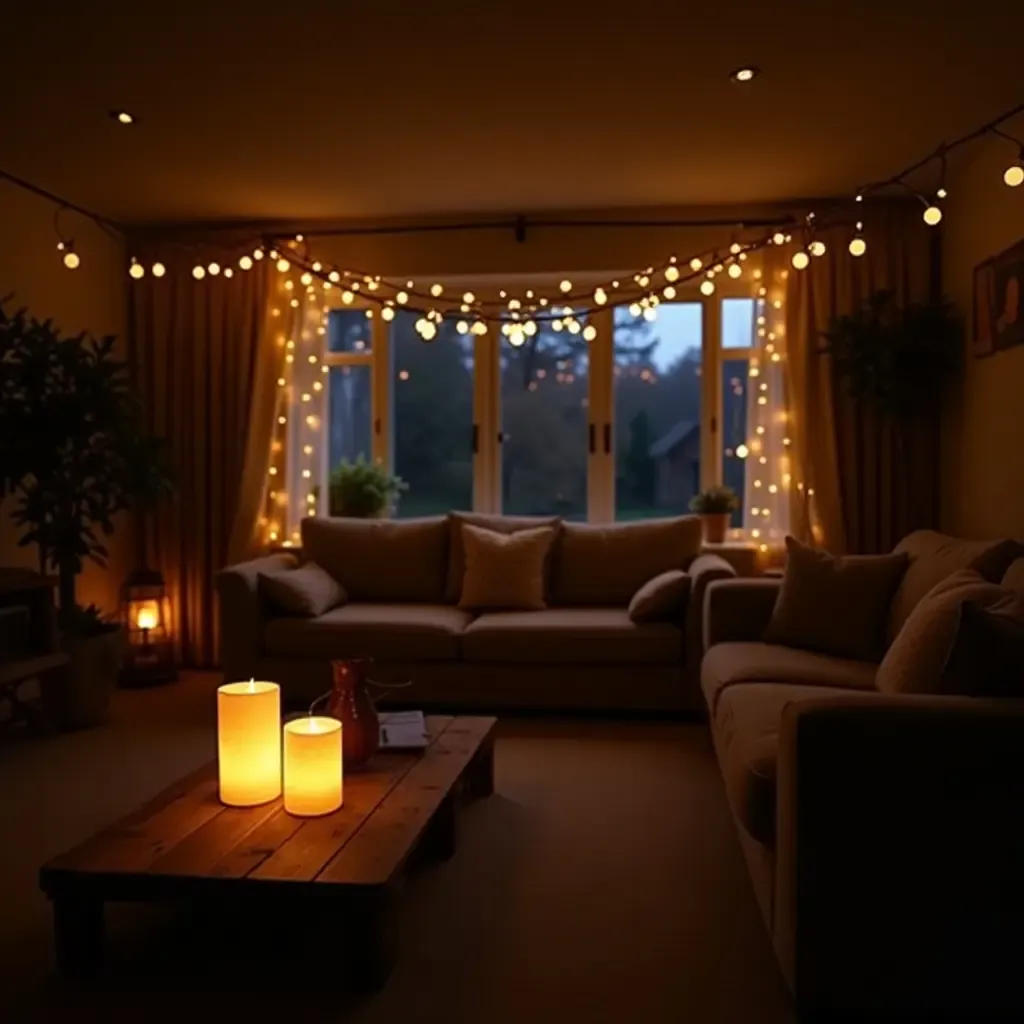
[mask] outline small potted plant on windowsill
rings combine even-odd
[[[702,518],[705,543],[720,543],[724,542],[732,513],[739,508],[739,499],[732,489],[723,485],[716,485],[699,493],[692,498],[689,504],[690,510]]]
[[[400,494],[407,489],[407,484],[399,477],[389,472],[382,466],[366,460],[360,456],[354,461],[343,460],[332,469],[328,483],[329,511],[330,516],[366,518],[379,518],[393,512]]]

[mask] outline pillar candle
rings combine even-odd
[[[310,716],[289,721],[284,727],[283,743],[284,753],[284,807],[287,812],[299,816],[315,816],[327,814],[342,807],[343,799],[342,725],[337,718]]]
[[[218,761],[220,796],[222,802],[231,806],[255,806],[276,799],[281,793],[280,689],[277,683],[251,680],[222,685],[218,689]]]

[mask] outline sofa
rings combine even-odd
[[[281,552],[227,568],[218,575],[221,660],[227,679],[264,678],[281,682],[286,701],[308,702],[331,687],[331,659],[371,656],[376,680],[404,685],[390,696],[415,707],[615,709],[647,712],[699,710],[703,594],[712,581],[736,577],[735,569],[718,554],[701,553],[701,520],[693,516],[609,525],[580,524],[552,518],[453,514],[408,520],[306,519],[302,524],[302,550]],[[462,577],[460,532],[465,523],[506,534],[543,525],[558,528],[546,570],[547,607],[542,610],[469,612],[458,607]],[[276,613],[261,590],[260,577],[290,569],[305,560],[316,562],[341,583],[349,598],[344,604],[312,618]],[[689,596],[670,621],[634,623],[626,612],[634,592],[649,579],[673,568],[689,574]]]
[[[1024,929],[1024,701],[967,697],[885,695],[874,688],[877,665],[761,642],[782,583],[780,579],[714,581],[705,593],[705,649],[700,678],[716,755],[753,886],[781,967],[801,1012],[809,1020],[942,1019],[951,1014],[978,1021],[992,1015],[1024,1019],[1024,989],[1018,981]],[[896,548],[910,560],[888,610],[887,641],[892,642],[919,601],[939,582],[961,568],[975,568],[987,579],[1024,592],[1024,552],[1014,542],[967,542],[922,530],[909,536]]]

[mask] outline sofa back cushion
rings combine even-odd
[[[448,561],[445,600],[449,603],[457,603],[461,597],[465,567],[465,551],[461,526],[466,524],[499,533],[510,534],[524,530],[545,527],[560,527],[561,519],[556,517],[509,516],[480,514],[459,511],[450,513],[447,518],[449,538]],[[549,591],[548,579],[550,563],[545,567],[545,597]]]
[[[307,518],[302,521],[303,556],[324,568],[342,585],[350,601],[440,603],[444,601],[448,555],[448,526],[444,516],[402,520],[337,518]]]
[[[672,569],[685,570],[700,552],[702,540],[702,522],[696,515],[609,525],[594,525],[565,522],[555,545],[552,568],[552,603],[563,606],[606,606],[627,607],[634,594],[649,580]]]
[[[894,553],[905,553],[909,559],[907,570],[892,602],[888,624],[888,640],[891,644],[918,603],[940,582],[954,573],[966,569],[973,569],[987,582],[998,583],[1014,560],[1024,555],[1024,545],[1012,540],[976,541],[958,539],[931,530],[920,530],[909,534],[894,548]]]

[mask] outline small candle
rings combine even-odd
[[[316,816],[331,813],[343,805],[342,724],[337,718],[310,716],[289,721],[284,727],[284,808],[288,813],[298,816]]]
[[[280,688],[276,683],[251,680],[222,685],[218,689],[218,759],[220,800],[227,805],[243,807],[260,805],[275,799],[281,795]]]

